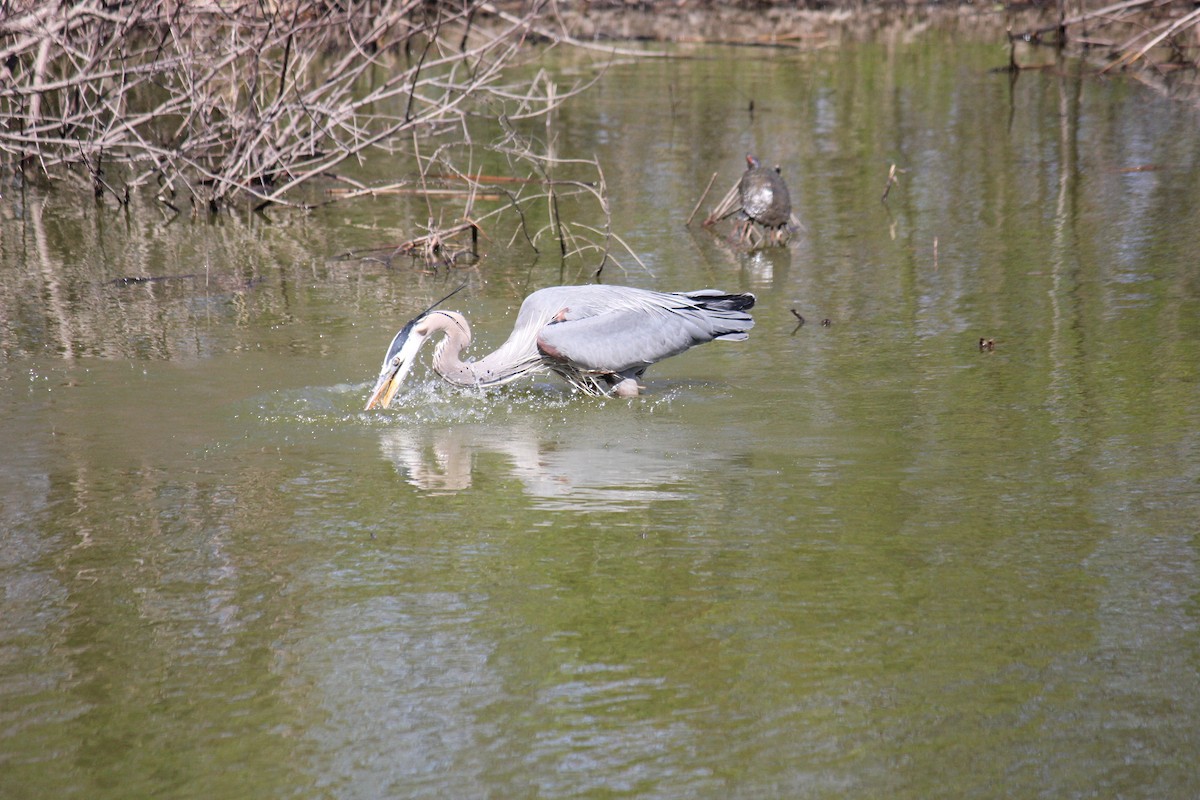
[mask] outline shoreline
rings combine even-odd
[[[1011,4],[982,6],[969,3],[900,3],[869,5],[834,5],[823,8],[804,8],[767,2],[726,4],[689,0],[645,2],[631,6],[617,3],[562,2],[552,5],[533,32],[549,41],[594,46],[624,42],[711,45],[774,48],[803,51],[865,41],[909,41],[933,31],[1008,48],[1007,71],[1040,69],[1063,53],[1080,60],[1096,74],[1124,75],[1173,100],[1200,105],[1200,12],[1180,3],[1156,5],[1147,0],[1127,0],[1117,6],[1095,2],[1069,11],[1056,5]]]
[[[633,41],[690,44],[726,44],[747,46],[806,47],[828,45],[843,41],[864,41],[881,36],[915,36],[934,28],[1003,41],[1007,30],[1045,24],[1046,14],[1042,11],[1011,11],[1005,8],[982,9],[972,5],[892,5],[858,8],[799,9],[792,7],[745,8],[740,5],[700,5],[664,3],[655,8],[623,9],[567,6],[552,16],[560,29],[573,39],[592,42]]]

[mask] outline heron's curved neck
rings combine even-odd
[[[475,385],[477,381],[472,369],[472,365],[461,360],[461,352],[468,347],[472,339],[470,327],[466,319],[460,313],[440,310],[431,313],[426,319],[425,323],[430,334],[440,331],[445,335],[436,345],[433,360],[433,369],[446,380],[454,384],[466,386]]]
[[[470,327],[464,316],[456,312],[436,311],[428,316],[430,332],[441,331],[446,335],[437,345],[433,360],[433,368],[444,380],[459,386],[485,386],[505,383],[523,375],[535,367],[538,361],[535,347],[515,348],[512,338],[494,352],[475,361],[464,362],[460,356],[472,340]]]

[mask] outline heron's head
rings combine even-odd
[[[377,405],[387,408],[398,391],[402,383],[411,369],[420,348],[429,337],[430,332],[427,327],[420,324],[428,315],[427,311],[409,322],[395,335],[388,349],[375,385],[364,409],[369,410]]]
[[[410,370],[421,347],[434,331],[438,315],[449,316],[446,312],[435,312],[438,306],[464,289],[468,283],[463,283],[410,321],[395,335],[388,349],[377,380],[365,408],[369,410],[377,405],[387,408]],[[465,337],[462,346],[469,342],[470,336],[465,320],[459,314],[451,317],[462,330]]]

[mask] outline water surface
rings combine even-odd
[[[422,367],[390,411],[360,411],[390,335],[417,310],[466,280],[453,305],[473,318],[480,349],[499,344],[528,290],[590,278],[596,258],[561,262],[544,238],[538,252],[497,224],[478,265],[448,274],[335,256],[419,235],[429,213],[423,201],[396,196],[300,213],[169,220],[147,203],[126,213],[63,194],[6,187],[0,222],[0,795],[7,797],[965,797],[1184,797],[1200,793],[1200,651],[1196,522],[1200,508],[1200,143],[1196,113],[1119,79],[1097,80],[1070,63],[1009,80],[1004,49],[935,36],[807,53],[704,49],[697,58],[609,65],[596,88],[526,131],[603,167],[616,230],[643,259],[607,264],[603,279],[662,289],[719,288],[757,293],[756,327],[747,343],[715,343],[651,368],[638,400],[577,398],[549,377],[481,395],[443,387]],[[721,191],[737,178],[748,150],[782,167],[804,227],[788,248],[747,254],[686,220],[714,171]],[[546,61],[565,84],[588,66]],[[407,174],[411,164],[380,160],[378,174]],[[906,171],[881,204],[890,164]],[[565,210],[599,227],[594,205]],[[481,120],[480,142],[502,138]]]

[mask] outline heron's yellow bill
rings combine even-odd
[[[399,390],[403,378],[398,364],[389,374],[381,376],[365,406],[365,410],[370,410],[377,405],[387,409]]]
[[[416,355],[428,334],[415,331],[414,327],[426,315],[422,314],[405,325],[395,336],[389,346],[375,385],[364,409],[369,410],[377,406],[388,408],[415,361]]]

